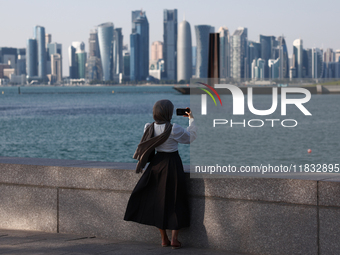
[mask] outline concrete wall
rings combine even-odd
[[[191,208],[191,227],[180,232],[180,239],[186,245],[254,254],[340,254],[340,174],[270,175],[240,177],[234,176],[218,179],[188,179]],[[134,173],[135,164],[63,160],[16,158],[0,157],[0,228],[36,230],[65,233],[88,234],[125,240],[136,240],[161,244],[157,228],[124,221],[123,217],[129,196],[140,176]]]

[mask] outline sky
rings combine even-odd
[[[303,39],[303,48],[311,48],[311,47],[340,49],[340,34],[337,30],[340,5],[340,0],[287,0],[283,1],[271,0],[211,0],[207,1],[199,0],[174,0],[170,1],[142,0],[55,0],[0,0],[1,9],[0,22],[0,47],[10,47],[25,48],[27,39],[33,37],[33,27],[37,25],[44,26],[46,33],[52,34],[52,42],[61,43],[63,48],[63,76],[68,76],[68,55],[67,50],[73,41],[84,41],[86,52],[88,48],[89,31],[99,24],[107,22],[113,22],[115,28],[122,27],[124,44],[129,44],[129,38],[131,31],[131,10],[144,10],[149,21],[150,45],[154,41],[163,41],[163,9],[178,9],[178,24],[182,21],[184,16],[191,26],[192,40],[194,46],[196,42],[194,26],[203,24],[214,26],[216,32],[220,26],[227,26],[231,35],[238,27],[248,27],[248,40],[259,41],[259,34],[279,36],[284,35],[286,40],[289,55],[292,55],[292,44],[295,39]]]

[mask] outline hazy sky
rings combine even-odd
[[[193,45],[196,45],[194,29],[194,25],[205,24],[214,26],[216,31],[221,26],[227,26],[231,34],[240,26],[248,28],[248,39],[258,41],[259,34],[279,36],[285,35],[289,56],[292,52],[292,44],[294,40],[299,38],[303,39],[303,48],[312,47],[340,49],[340,33],[338,33],[340,0],[288,0],[284,1],[272,0],[210,0],[206,1],[200,0],[182,0],[162,1],[150,0],[146,1],[128,0],[53,0],[0,0],[1,10],[0,47],[26,47],[27,38],[33,37],[33,26],[38,25],[44,26],[46,33],[52,34],[52,41],[63,44],[63,76],[68,76],[68,58],[67,49],[73,41],[84,41],[87,52],[88,48],[89,31],[97,25],[106,22],[113,22],[115,27],[123,27],[124,44],[129,44],[129,36],[131,32],[131,11],[143,9],[146,13],[149,22],[150,38],[150,44],[154,41],[163,41],[163,9],[178,9],[178,22],[182,22],[184,14],[191,27]]]

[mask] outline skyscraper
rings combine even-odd
[[[37,50],[37,41],[34,39],[28,39],[27,42],[26,59],[27,79],[29,79],[38,75],[38,64],[37,55],[38,57]]]
[[[313,79],[317,79],[322,78],[323,70],[323,60],[322,62],[323,56],[322,51],[318,48],[312,48],[312,77]]]
[[[177,80],[177,38],[178,34],[177,27],[177,9],[172,10],[164,10],[163,22],[164,28],[164,32],[163,37],[164,41],[163,50],[163,55],[165,67],[165,76],[167,80]]]
[[[260,58],[259,58],[252,60],[252,66],[251,64],[252,69],[251,76],[252,79],[264,79],[264,71],[265,61]]]
[[[100,53],[102,65],[103,73],[103,80],[106,81],[112,80],[113,58],[113,53],[112,55],[113,47],[113,42],[114,28],[113,23],[109,22],[98,25],[98,38]]]
[[[149,24],[145,12],[139,11],[132,11],[132,32],[130,36],[130,80],[135,81],[146,80],[149,74]]]
[[[191,30],[189,22],[188,22],[184,20],[179,24],[178,29],[177,51],[177,81],[184,80],[189,80],[192,76],[192,49]]]
[[[199,78],[207,78],[208,74],[208,66],[209,44],[209,35],[210,33],[214,33],[214,27],[213,27],[209,25],[197,25],[196,27],[195,25],[196,39],[196,48],[197,52],[196,69],[196,77]]]
[[[156,41],[152,43],[151,48],[151,60],[158,61],[156,60],[163,59],[163,43],[159,41]]]
[[[249,68],[247,67],[248,63],[247,59],[248,53],[247,28],[245,28],[241,27],[236,30],[230,38],[230,74],[231,78],[236,79],[246,78],[249,77],[248,74]]]
[[[102,70],[101,61],[98,57],[94,56],[90,56],[87,60],[86,73],[86,78],[90,80],[102,80],[103,76]]]
[[[260,35],[261,53],[261,57],[265,62],[265,78],[269,78],[269,71],[268,60],[271,59],[275,59],[274,51],[275,43],[275,37],[273,36],[268,36]]]
[[[251,41],[248,40],[248,59],[249,77],[247,78],[253,78],[252,74],[253,72],[253,62],[255,59],[255,64],[257,60],[257,59],[261,58],[261,44],[257,42]]]
[[[218,31],[220,35],[220,77],[223,78],[228,78],[229,76],[230,67],[229,66],[230,61],[229,52],[229,32],[228,28],[224,27],[220,27]]]
[[[279,58],[275,59],[270,59],[268,60],[269,74],[269,78],[272,79],[277,79],[281,77],[279,77],[282,65],[281,64],[281,59]]]
[[[38,63],[38,77],[42,80],[46,80],[46,61],[47,63],[46,56],[45,37],[45,28],[41,26],[36,26],[35,29],[35,38],[37,42]]]
[[[115,80],[119,78],[119,74],[122,74],[123,72],[124,65],[123,60],[123,41],[122,28],[117,28],[115,29],[114,30],[113,50],[113,64],[114,68],[113,73]]]
[[[279,45],[278,46],[281,51],[283,57],[279,56],[281,59],[281,66],[279,78],[282,79],[289,78],[289,59],[287,47],[285,40],[283,36],[279,36],[277,39]]]
[[[86,63],[87,59],[85,50],[85,46],[84,42],[81,42],[80,47],[77,49],[76,54],[78,70],[78,78],[86,78]]]
[[[296,39],[293,43],[293,49],[294,63],[295,61],[294,65],[296,69],[296,73],[295,78],[303,78],[302,72],[303,68],[303,41],[300,39]]]
[[[98,41],[98,34],[97,29],[94,29],[90,31],[89,46],[89,57],[94,56],[98,58],[100,58],[99,44]]]
[[[324,57],[323,62],[327,63],[330,62],[334,62],[335,55],[333,51],[334,50],[330,48],[326,48],[328,49],[324,52]]]
[[[47,57],[48,61],[47,62],[47,66],[46,71],[47,69],[47,74],[53,74],[51,70],[52,70],[52,62],[51,55],[55,54],[59,54],[60,56],[60,63],[62,67],[62,58],[63,60],[62,53],[62,44],[54,43],[48,43],[47,46]],[[49,65],[51,66],[48,66]]]
[[[61,82],[62,80],[62,59],[60,54],[56,53],[55,54],[51,54],[51,74],[56,77],[56,81]]]
[[[69,57],[69,78],[73,79],[77,79],[78,77],[78,60],[76,56],[76,49],[75,47],[71,45],[68,49]]]

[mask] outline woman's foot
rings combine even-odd
[[[182,247],[180,242],[177,240],[172,240],[171,245],[173,250],[174,249],[178,249]]]
[[[170,246],[171,242],[168,240],[166,241],[162,241],[162,247],[166,247]]]

